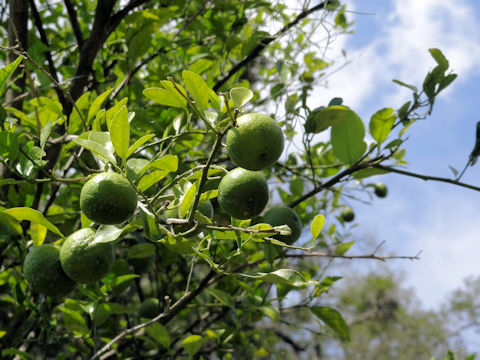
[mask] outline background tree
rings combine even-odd
[[[256,358],[278,356],[286,346],[297,356],[305,350],[282,321],[285,317],[298,324],[314,316],[344,342],[350,339],[348,328],[340,313],[325,303],[326,292],[337,279],[323,276],[328,263],[317,259],[351,258],[388,259],[377,254],[346,255],[350,247],[348,219],[341,216],[347,200],[364,196],[373,200],[377,188],[367,178],[389,172],[446,182],[479,190],[456,179],[434,178],[400,169],[405,151],[403,144],[411,125],[431,113],[436,96],[456,78],[440,50],[430,49],[435,65],[420,88],[397,81],[412,91],[412,101],[377,111],[368,122],[368,138],[363,120],[338,97],[312,110],[306,104],[314,85],[322,81],[332,63],[323,57],[334,36],[350,31],[345,9],[340,1],[300,2],[294,9],[280,2],[191,0],[118,2],[114,0],[46,2],[13,0],[1,6],[1,35],[9,41],[1,46],[0,91],[7,92],[1,110],[0,157],[3,168],[0,221],[0,284],[1,290],[0,340],[3,357],[37,358],[180,357]],[[234,128],[244,111],[271,115],[281,127],[286,140],[284,154],[275,164],[262,170],[271,193],[268,208],[281,204],[295,210],[305,231],[297,242],[281,241],[292,229],[281,224],[264,224],[261,217],[234,219],[218,203],[219,183],[234,166],[224,146],[226,132]],[[61,245],[79,238],[115,253],[116,261],[102,280],[78,285],[69,295],[53,297],[35,288],[36,277],[65,270],[65,246],[60,253],[61,268],[52,251],[44,274],[35,266],[23,266],[27,255],[44,244]],[[95,173],[113,170],[136,191],[133,196],[117,196],[118,203],[137,196],[139,206],[124,224],[92,223],[81,210],[82,187]],[[28,10],[28,21],[14,13]],[[214,214],[200,205],[209,200]],[[301,295],[294,305],[289,294]],[[329,130],[328,140],[317,134]],[[26,29],[28,42],[19,36]]]

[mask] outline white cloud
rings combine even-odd
[[[460,79],[468,77],[473,71],[478,73],[480,69],[477,65],[480,54],[480,31],[477,25],[479,20],[467,1],[435,0],[392,0],[392,11],[388,14],[376,13],[372,17],[372,23],[376,25],[375,34],[371,42],[363,48],[349,48],[347,43],[347,52],[350,63],[330,78],[326,90],[319,90],[314,101],[323,103],[333,96],[342,96],[347,104],[357,110],[371,112],[383,106],[399,106],[408,94],[408,90],[404,90],[390,82],[394,78],[421,86],[425,73],[435,65],[427,50],[433,47],[439,48],[449,60],[453,70],[460,75]],[[360,4],[348,9],[371,12],[372,9],[364,9]],[[367,109],[372,103],[372,96],[376,101],[376,109]],[[356,14],[352,12],[349,16],[356,18],[369,15]],[[340,37],[340,46],[344,44]],[[380,88],[384,94],[379,95]],[[337,52],[338,60],[342,59]],[[329,55],[335,57],[334,52]],[[338,45],[335,50],[341,49]]]

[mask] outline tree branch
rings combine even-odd
[[[262,51],[269,45],[283,35],[288,32],[291,28],[295,26],[302,20],[311,14],[315,12],[326,8],[330,4],[334,2],[330,0],[326,0],[315,6],[302,12],[292,21],[286,25],[275,34],[272,36],[262,39],[258,45],[241,61],[232,67],[226,76],[221,79],[213,86],[213,90],[217,91],[234,75],[242,68],[259,56]]]
[[[77,13],[73,5],[70,0],[64,0],[71,25],[79,48],[82,48],[84,41],[80,26],[77,17]]]
[[[434,181],[448,183],[463,187],[477,191],[480,191],[480,187],[475,186],[465,183],[452,179],[434,176],[424,175],[411,172],[387,166],[383,166],[379,164],[372,166],[375,168],[412,177],[420,179],[427,181],[431,180]]]
[[[58,76],[57,72],[50,50],[50,46],[47,35],[44,28],[42,20],[35,4],[34,0],[29,0],[35,22],[36,27],[39,33],[41,41],[47,48],[44,53],[47,60],[50,75],[54,78],[58,85]],[[55,85],[55,89],[60,103],[61,103],[62,107],[66,107],[66,100],[62,89]]]

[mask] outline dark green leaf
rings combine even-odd
[[[435,48],[432,48],[428,50],[437,63],[443,70],[444,71],[449,68],[449,63],[448,61],[440,50]]]
[[[342,341],[350,341],[349,329],[347,325],[341,315],[338,311],[330,307],[320,306],[314,306],[310,308],[310,309],[314,315],[315,315],[327,325],[331,329],[339,336]]]
[[[140,244],[136,244],[132,246],[129,248],[127,257],[128,259],[132,259],[147,258],[155,254],[155,247],[153,244],[149,243],[144,243]]]
[[[184,348],[187,353],[191,356],[195,355],[201,348],[203,345],[206,339],[203,338],[199,335],[191,335],[184,339],[182,343]]]
[[[157,343],[166,349],[169,349],[171,342],[171,340],[168,332],[166,328],[160,324],[158,323],[153,323],[153,324],[147,327],[146,330],[149,336],[153,338]]]

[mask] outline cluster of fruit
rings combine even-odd
[[[114,248],[111,242],[95,242],[96,229],[90,228],[84,228],[75,232],[66,238],[61,247],[51,244],[44,244],[35,248],[27,254],[23,266],[25,277],[34,289],[46,295],[54,297],[64,297],[73,290],[77,283],[90,283],[102,279],[112,268],[115,259]],[[89,219],[97,223],[107,225],[118,224],[127,220],[134,212],[137,206],[137,192],[124,176],[110,171],[96,175],[83,186],[80,197],[80,208]]]
[[[266,179],[261,170],[272,166],[282,154],[284,146],[284,136],[281,128],[276,121],[267,115],[256,113],[247,113],[237,118],[235,126],[228,131],[226,140],[227,152],[230,158],[237,167],[226,174],[221,181],[218,188],[218,203],[225,213],[237,219],[250,219],[260,215],[265,208],[269,200],[269,190]],[[290,245],[299,238],[302,228],[301,219],[293,209],[285,206],[278,206],[269,209],[259,221],[273,226],[288,225],[291,230],[291,235],[277,235],[275,238]]]

